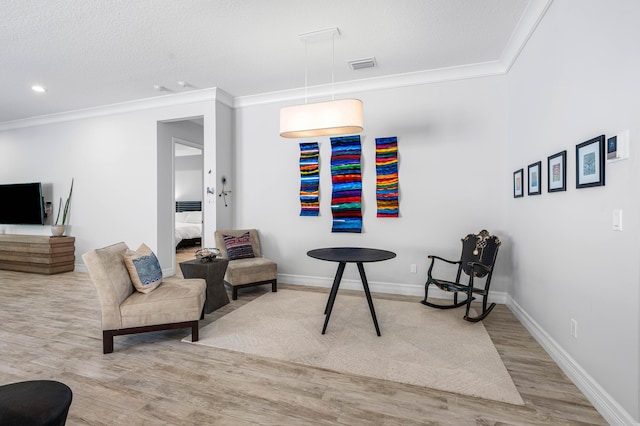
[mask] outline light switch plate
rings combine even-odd
[[[618,231],[622,231],[622,211],[620,210],[613,210],[612,219],[612,224],[613,230]]]

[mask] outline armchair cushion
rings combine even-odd
[[[254,258],[255,256],[252,246],[250,233],[248,231],[238,236],[224,234],[223,236],[225,247],[229,260],[243,259],[248,258]]]
[[[255,282],[262,282],[277,279],[277,263],[263,257],[258,258],[253,258],[239,259],[229,262],[225,275],[225,281],[232,285],[242,285]]]
[[[175,323],[194,320],[199,318],[204,304],[206,291],[206,282],[202,279],[183,279],[172,277],[167,277],[163,284],[150,293],[135,292],[120,305],[120,310],[122,318],[122,327],[140,327],[159,324]]]
[[[158,259],[149,247],[143,244],[135,251],[131,250],[127,250],[124,255],[124,262],[130,276],[131,280],[137,291],[144,293],[149,293],[162,283],[162,271]]]

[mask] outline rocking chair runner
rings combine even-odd
[[[494,303],[487,307],[487,301],[493,270],[499,247],[501,243],[498,237],[490,235],[488,231],[484,230],[477,234],[468,234],[462,241],[462,251],[460,260],[456,261],[449,260],[433,255],[427,257],[432,260],[428,272],[428,278],[425,284],[425,297],[422,303],[428,306],[443,309],[455,308],[466,305],[465,320],[475,322],[482,320],[489,314],[496,304]],[[434,278],[432,274],[436,259],[452,264],[457,264],[458,268],[455,281],[450,281]],[[428,289],[432,283],[442,290],[454,293],[453,303],[445,305],[428,302]],[[469,312],[471,305],[471,301],[475,299],[474,294],[483,296],[482,311],[477,317],[470,317]],[[485,278],[484,288],[474,287],[474,279]],[[458,293],[466,293],[466,299],[458,303]],[[461,282],[463,272],[469,277],[468,283]]]

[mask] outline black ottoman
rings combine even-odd
[[[41,380],[14,383],[0,386],[0,425],[32,426],[61,426],[65,424],[68,412],[72,399],[72,390],[66,385],[57,381]]]

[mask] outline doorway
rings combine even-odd
[[[176,234],[176,209],[177,201],[190,201],[202,203],[204,180],[203,176],[204,162],[204,120],[201,116],[157,122],[158,184],[157,215],[157,255],[163,270],[163,274],[174,275],[176,266],[176,243],[183,239]],[[197,222],[197,210],[202,214],[202,208],[194,211],[188,220]],[[201,220],[197,225],[202,228]]]
[[[174,224],[174,245],[177,249],[199,248],[202,240],[202,229],[203,219],[202,212],[203,180],[204,176],[203,167],[203,146],[195,142],[173,137],[172,139],[174,150],[174,197],[176,218]]]

